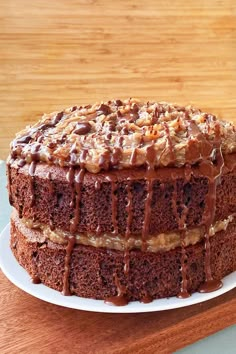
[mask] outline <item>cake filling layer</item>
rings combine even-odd
[[[73,235],[75,237],[76,243],[96,247],[100,247],[124,251],[128,249],[142,249],[142,236],[131,235],[127,238],[121,235],[114,235],[106,233],[102,235],[77,233]],[[151,252],[158,252],[171,250],[181,246],[181,235],[179,231],[174,231],[167,233],[162,233],[147,237],[146,242],[146,251]],[[30,229],[36,229],[41,231],[46,239],[48,239],[57,244],[65,244],[72,237],[71,233],[57,228],[53,230],[48,225],[22,218],[21,221],[24,225]],[[186,231],[184,241],[185,246],[193,245],[200,241],[205,235],[204,227],[199,227],[187,230]],[[216,222],[211,226],[209,236],[212,237],[219,231],[226,230],[228,226],[234,219],[235,215],[231,215],[227,218]]]

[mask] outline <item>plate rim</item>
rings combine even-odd
[[[127,305],[118,307],[105,304],[103,300],[98,300],[79,297],[74,295],[68,297],[61,294],[60,292],[50,288],[43,284],[34,284],[30,281],[30,277],[26,270],[17,262],[10,248],[9,239],[10,241],[10,223],[8,223],[0,233],[0,267],[3,273],[15,286],[32,296],[46,302],[60,306],[78,310],[105,313],[139,313],[154,312],[170,310],[189,306],[204,302],[219,296],[235,288],[236,286],[236,271],[223,278],[223,287],[215,292],[203,294],[197,293],[192,294],[188,299],[179,299],[175,297],[154,300],[150,303],[144,304],[138,301],[132,301]],[[19,279],[12,274],[15,269],[22,274],[23,279]],[[11,269],[7,266],[8,262],[13,262]],[[3,248],[7,248],[7,252],[1,252]],[[47,293],[49,293],[50,297],[49,299]],[[75,303],[78,303],[76,307]]]

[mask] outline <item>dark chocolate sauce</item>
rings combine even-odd
[[[221,280],[217,280],[212,278],[211,280],[208,275],[208,280],[204,281],[206,282],[200,285],[199,292],[202,293],[206,293],[213,292],[219,289],[223,286],[223,284]]]
[[[67,296],[71,296],[69,281],[70,270],[71,258],[72,253],[75,243],[76,240],[74,236],[71,237],[67,239],[68,242],[66,247],[65,266],[63,282],[63,289],[62,291],[63,295]]]
[[[153,114],[152,124],[157,124],[158,123],[159,113],[159,108],[160,107],[156,106]]]
[[[41,282],[40,278],[36,275],[37,276],[32,277],[32,283],[35,284],[40,284]]]
[[[32,161],[30,165],[29,166],[30,185],[30,200],[31,198],[30,206],[31,208],[34,204],[35,200],[35,193],[34,180],[34,176],[36,168],[36,163],[37,165],[36,161]]]
[[[146,196],[144,214],[144,218],[142,230],[142,251],[146,251],[147,247],[146,243],[146,239],[148,235],[149,231],[150,222],[151,212],[151,204],[153,192],[153,179],[149,179],[147,176],[146,189]]]
[[[90,132],[91,128],[91,127],[90,123],[86,122],[77,123],[76,127],[74,131],[74,133],[80,135],[84,135]]]
[[[99,167],[104,170],[108,170],[110,166],[110,151],[108,149],[100,156],[99,161]]]
[[[114,167],[118,165],[121,157],[122,155],[122,151],[120,147],[115,147],[113,153],[112,153],[110,162],[112,167]]]
[[[142,231],[142,251],[146,251],[147,247],[146,243],[146,239],[148,235],[149,231],[151,214],[151,206],[153,191],[153,182],[154,180],[152,175],[154,171],[154,164],[156,157],[156,155],[154,145],[152,145],[147,148],[146,152],[146,156],[147,168],[145,177],[146,181],[146,195],[144,213],[144,217]]]
[[[132,166],[135,165],[137,156],[137,150],[138,149],[134,148],[131,155],[130,162],[130,163]]]
[[[95,181],[95,190],[98,191],[101,189],[101,183],[99,181]]]
[[[171,161],[173,164],[176,159],[176,156],[175,156],[173,144],[170,136],[170,132],[168,124],[166,122],[162,125],[164,125],[164,129],[166,134],[166,140],[167,140],[170,153],[171,159]]]
[[[54,192],[54,188],[52,183],[52,179],[51,172],[48,172],[46,178],[47,178],[49,182],[48,186],[49,190],[49,194],[50,192],[51,196]]]
[[[102,230],[101,225],[98,225],[96,229],[96,235],[100,236],[102,232]]]
[[[63,283],[63,295],[70,295],[69,286],[70,265],[71,261],[71,257],[75,243],[76,243],[76,238],[74,235],[77,231],[80,220],[81,196],[84,179],[85,174],[85,170],[84,166],[86,158],[88,151],[87,149],[82,150],[80,156],[80,168],[76,169],[73,165],[74,161],[73,155],[77,152],[75,144],[70,151],[70,160],[71,166],[66,176],[70,184],[72,192],[72,196],[70,205],[74,210],[74,216],[71,221],[70,228],[70,232],[73,236],[68,239],[68,243],[66,249],[65,265],[65,269]]]
[[[73,235],[77,230],[77,229],[80,219],[80,210],[81,194],[82,186],[85,172],[84,168],[81,168],[78,172],[74,179],[75,198],[75,202],[74,217],[71,222],[70,229],[70,231]]]
[[[140,300],[140,302],[145,304],[150,303],[153,301],[153,300],[151,296],[147,294],[148,295],[143,296]]]
[[[54,231],[56,227],[55,224],[51,218],[49,220],[49,226],[51,231]]]
[[[127,181],[126,190],[127,188],[127,203],[126,207],[127,217],[126,225],[125,238],[126,242],[124,254],[124,272],[126,276],[129,274],[130,264],[130,252],[127,245],[129,238],[131,234],[131,230],[132,218],[133,214],[132,213],[132,198],[131,185],[131,181]]]
[[[122,104],[124,103],[120,100],[119,99],[115,100],[115,103],[117,107],[124,105]]]
[[[221,149],[220,127],[216,124],[215,129],[216,138],[215,143],[216,159],[215,164],[210,161],[203,161],[200,165],[200,170],[208,179],[209,183],[207,197],[206,195],[205,209],[202,220],[202,222],[205,227],[205,283],[202,284],[199,289],[199,292],[204,293],[211,292],[216,290],[222,287],[222,281],[213,279],[210,261],[211,256],[210,241],[210,229],[213,223],[215,217],[216,207],[216,190],[217,186],[220,181],[224,164],[224,160]]]
[[[22,167],[26,164],[26,163],[25,159],[21,159],[17,162],[17,166],[21,168]]]
[[[54,192],[54,185],[53,187],[51,172],[48,172],[47,174],[48,186],[50,195],[53,196]],[[49,210],[49,226],[51,231],[55,230],[55,225],[52,219],[52,216]]]
[[[52,120],[52,121],[50,125],[52,127],[54,127],[56,125],[62,120],[64,113],[63,111],[59,112],[58,112]]]
[[[116,196],[117,186],[116,182],[113,177],[112,179],[111,177],[111,187],[112,205],[112,218],[113,232],[116,236],[118,234],[118,230],[117,213],[117,194]]]
[[[201,131],[198,126],[194,120],[187,120],[186,122],[187,132],[190,139],[188,143],[188,148],[186,152],[186,161],[193,162],[199,160],[200,155],[203,160],[208,159],[209,159],[209,157],[212,153],[213,148],[213,144],[208,141],[205,136]],[[195,139],[197,139],[198,143],[198,150],[196,147]]]
[[[177,180],[175,176],[171,176],[174,183],[174,190],[172,196],[172,208],[176,221],[178,225],[178,230],[180,231],[181,249],[181,268],[180,268],[182,280],[181,281],[181,288],[179,294],[176,296],[179,298],[186,298],[190,296],[190,295],[187,289],[188,287],[187,275],[188,267],[187,263],[188,259],[186,251],[185,239],[186,235],[186,224],[188,212],[188,208],[187,207],[183,202],[183,194],[184,188],[181,189],[181,196],[182,204],[180,205],[181,209],[181,216],[179,213],[177,203],[178,196],[177,195]],[[187,174],[186,182],[190,181],[191,176],[190,171],[186,170],[185,177]]]
[[[109,106],[102,103],[99,108],[97,112],[97,115],[101,115],[102,114],[107,115],[111,113],[111,110]]]
[[[118,277],[116,271],[114,274],[114,280],[117,290],[117,294],[118,295],[109,297],[104,301],[106,304],[118,306],[124,306],[128,304],[128,302],[129,302],[126,294],[127,290],[125,286],[121,284]]]
[[[39,150],[40,148],[40,144],[38,143],[35,144],[31,146],[31,151],[29,155],[31,159],[31,162],[29,166],[30,185],[30,189],[31,195],[30,194],[31,201],[30,205],[31,207],[34,205],[35,201],[35,183],[34,179],[37,162],[40,160]]]
[[[75,195],[74,182],[74,178],[75,170],[73,166],[71,166],[68,171],[66,175],[67,180],[69,183],[71,187],[72,196],[70,204],[71,209],[72,208],[74,208],[75,202]]]
[[[120,148],[124,147],[123,146],[124,137],[122,136],[121,135],[118,139],[118,143]]]

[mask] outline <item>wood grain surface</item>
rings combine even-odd
[[[145,0],[121,0],[117,1],[103,0],[60,0],[54,1],[8,0],[0,2],[0,159],[7,156],[9,142],[18,130],[38,119],[43,112],[48,112],[76,104],[84,104],[103,99],[133,97],[149,100],[165,100],[185,104],[191,103],[224,118],[236,121],[236,6],[234,0]],[[63,308],[40,301],[14,287],[4,276],[0,273],[0,353],[169,353],[236,322],[236,290],[214,300],[187,308],[159,313],[130,315],[97,314]]]
[[[9,141],[14,137],[15,132],[38,119],[43,112],[48,112],[76,104],[92,103],[97,100],[107,99],[113,97],[123,98],[132,96],[137,98],[173,101],[182,104],[190,103],[228,119],[236,119],[236,4],[234,0],[134,0],[130,1],[124,0],[113,1],[107,0],[60,0],[56,1],[6,0],[0,2],[0,80],[1,84],[0,91],[0,158],[7,157]]]

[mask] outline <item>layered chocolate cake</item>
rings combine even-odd
[[[123,305],[132,300],[148,302],[154,299],[175,296],[184,298],[197,291],[204,292],[214,291],[222,286],[221,278],[236,270],[236,130],[232,123],[219,120],[213,115],[202,112],[196,108],[153,102],[141,103],[135,99],[117,100],[86,106],[75,106],[60,112],[44,115],[38,123],[20,132],[11,145],[11,152],[8,162],[8,185],[10,202],[14,208],[11,218],[11,248],[17,260],[27,270],[35,284],[40,282],[67,295],[73,294],[78,296],[104,300],[108,303]]]

